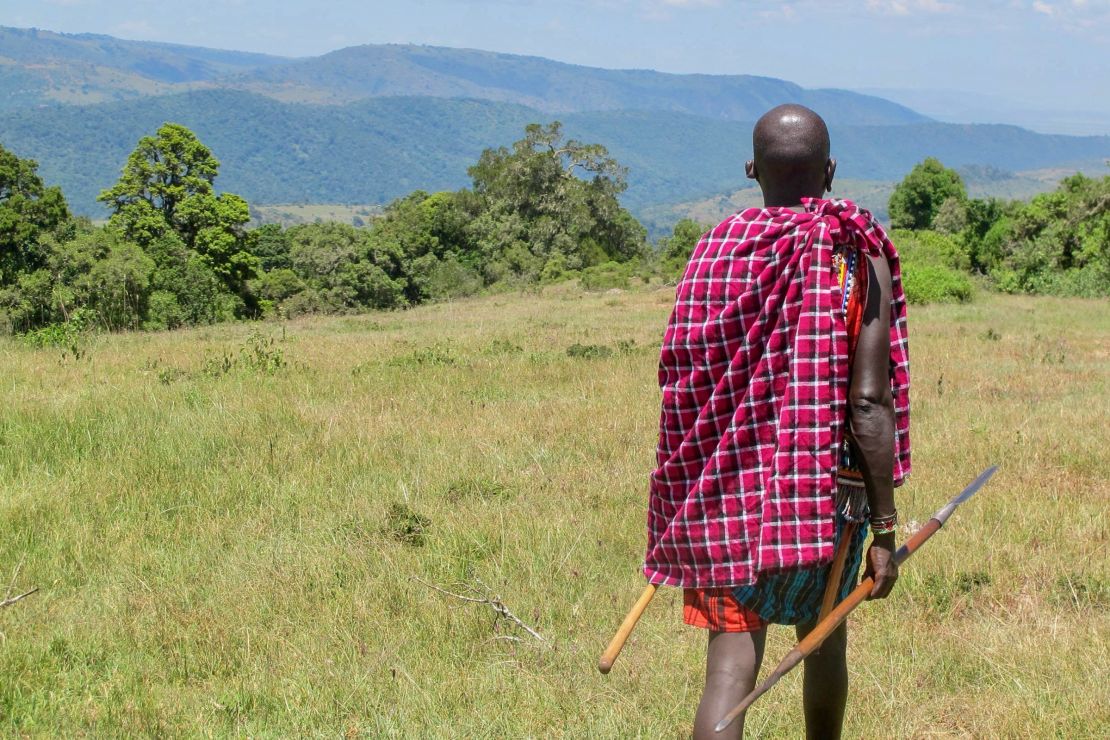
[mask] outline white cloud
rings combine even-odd
[[[942,13],[957,10],[958,6],[954,3],[941,0],[867,0],[867,7],[871,10],[896,15],[905,16],[917,11],[932,13]]]
[[[1034,0],[1032,7],[1034,11],[1050,16],[1055,13],[1055,8],[1051,5],[1040,0]]]

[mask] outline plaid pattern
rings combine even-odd
[[[698,588],[747,585],[759,575],[828,564],[834,553],[837,452],[843,443],[848,382],[847,337],[832,255],[836,245],[851,244],[861,252],[885,255],[891,266],[894,290],[891,311],[891,381],[896,413],[895,483],[900,486],[910,469],[908,426],[908,356],[905,303],[896,250],[871,214],[848,201],[806,199],[802,214],[786,208],[748,209],[724,221],[701,239],[676,290],[676,303],[663,340],[659,376],[663,396],[656,470],[651,475],[645,574],[652,583]]]

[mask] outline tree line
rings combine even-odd
[[[366,229],[338,223],[305,224],[286,229],[271,224],[249,230],[250,209],[243,197],[214,190],[220,166],[213,153],[184,126],[168,123],[141,141],[126,161],[119,182],[99,195],[113,213],[104,227],[70,215],[60,189],[43,185],[34,163],[0,149],[0,328],[17,333],[60,322],[91,322],[107,329],[163,329],[243,318],[407,307],[427,301],[470,295],[489,288],[529,284],[629,267],[647,256],[646,231],[618,202],[626,184],[624,169],[601,146],[564,139],[559,123],[527,126],[524,137],[509,148],[488,149],[470,169],[472,188],[431,194],[419,190],[393,202]]]
[[[214,189],[220,162],[188,128],[168,122],[140,141],[127,160],[117,183],[98,196],[113,214],[104,226],[71,215],[60,189],[43,184],[33,163],[0,148],[0,331],[22,333],[53,325],[110,329],[165,329],[239,319],[399,308],[499,289],[577,278],[588,288],[626,286],[633,279],[675,279],[707,225],[684,219],[653,249],[647,244],[646,231],[618,201],[626,186],[626,172],[602,146],[566,139],[557,123],[526,126],[524,137],[508,148],[487,149],[468,171],[473,186],[452,192],[414,192],[393,202],[365,228],[334,222],[283,227],[271,224],[249,229],[250,209],[244,198]],[[958,173],[928,158],[897,185],[889,204],[896,242],[904,256],[908,297],[919,302],[970,299],[972,274],[1006,291],[1096,296],[1110,295],[1110,178],[1069,177],[1055,190],[1024,203],[970,198]]]
[[[932,157],[917,165],[896,187],[890,199],[889,210],[894,239],[907,266],[908,279],[920,282],[930,296],[952,290],[970,295],[970,286],[965,276],[977,276],[991,286],[1004,292],[1094,297],[1110,296],[1110,177],[1092,178],[1077,174],[1064,179],[1055,191],[1038,195],[1027,202],[970,198],[959,174]],[[924,285],[927,277],[933,284]]]

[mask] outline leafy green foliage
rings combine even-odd
[[[219,171],[219,163],[208,148],[187,127],[165,122],[154,136],[143,137],[129,157],[117,184],[97,197],[113,209],[112,226],[144,246],[172,231],[213,270],[230,294],[243,296],[246,283],[260,269],[260,260],[250,253],[244,228],[250,219],[248,203],[232,193],[214,194],[213,183]]]
[[[893,228],[930,229],[944,203],[949,199],[966,200],[967,196],[966,189],[960,176],[956,171],[945,167],[939,160],[933,157],[928,157],[919,164],[896,186],[888,204],[891,221]]]
[[[662,263],[662,271],[667,275],[677,277],[681,275],[701,237],[712,227],[700,224],[690,218],[684,218],[676,222],[671,237],[664,237],[659,244],[659,256]]]
[[[973,295],[972,282],[966,271],[969,264],[963,245],[953,237],[929,231],[895,231],[891,236],[898,249],[901,260],[903,286],[908,302],[915,304],[961,302],[971,301]]]
[[[526,127],[526,135],[511,148],[488,149],[469,171],[482,209],[471,231],[478,251],[482,256],[489,283],[512,277],[533,281],[559,270],[577,270],[611,260],[625,261],[644,254],[646,231],[620,205],[617,198],[626,188],[626,172],[601,145],[563,139],[562,124],[555,122],[545,127],[534,123]]]
[[[1057,191],[1039,196],[997,222],[983,238],[980,250],[985,268],[1003,290],[1093,297],[1110,296],[1110,176],[1099,180],[1077,175],[1064,179]]]
[[[19,158],[0,146],[0,286],[13,282],[17,274],[44,266],[45,256],[39,244],[39,237],[53,230],[69,218],[68,209],[59,187],[46,188],[37,174],[37,163],[32,160]]]
[[[117,215],[124,207],[142,201],[160,213],[167,224],[179,232],[186,231],[195,235],[195,229],[190,229],[189,216],[184,216],[179,223],[176,218],[178,206],[189,197],[196,195],[210,195],[213,191],[212,184],[219,171],[219,163],[208,148],[202,144],[190,130],[180,124],[166,123],[159,128],[156,135],[143,137],[128,158],[121,177],[117,184],[100,195],[98,199],[110,205]]]

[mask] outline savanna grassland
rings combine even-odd
[[[665,287],[596,295],[565,285],[530,294],[497,296],[361,316],[93,337],[76,348],[33,349],[15,339],[0,340],[0,588],[41,591],[0,612],[0,733],[14,735],[681,737],[688,733],[700,687],[705,635],[681,625],[680,593],[664,589],[652,604],[610,676],[598,675],[595,660],[641,589],[647,475],[652,465],[657,416],[656,351],[673,293]],[[991,462],[1002,470],[908,565],[892,599],[864,605],[851,622],[848,737],[1095,737],[1110,724],[1110,567],[1107,555],[1110,491],[1110,316],[1106,302],[982,295],[971,305],[918,307],[911,313],[914,475],[898,500],[904,521],[924,519]],[[801,737],[799,675],[792,675],[754,707],[747,723],[752,737]],[[540,642],[483,604],[459,601],[425,584],[460,591],[482,583],[546,640]],[[767,642],[770,665],[788,650],[793,632],[780,627]]]

